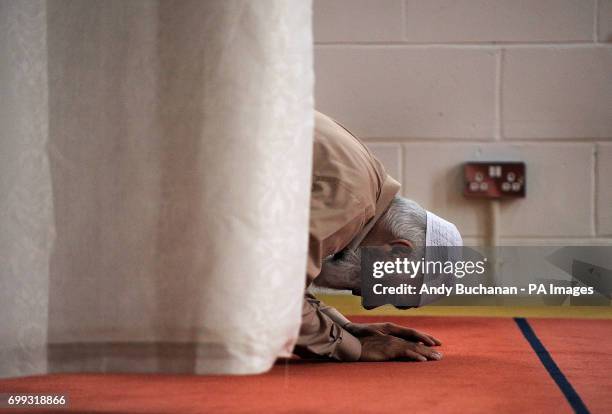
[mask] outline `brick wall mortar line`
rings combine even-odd
[[[599,151],[600,146],[595,143],[593,151],[592,191],[592,200],[593,204],[592,211],[592,222],[593,232],[594,236],[598,236],[600,232],[599,233],[598,213],[597,196],[598,186],[599,188],[598,177]]]
[[[495,89],[495,133],[494,140],[498,141],[502,140],[503,128],[503,116],[502,112],[503,92],[503,75],[504,53],[504,49],[500,48],[497,53],[496,60]]]
[[[365,136],[359,135],[360,139],[368,143],[385,144],[420,143],[432,143],[443,144],[447,143],[466,144],[472,143],[485,144],[505,143],[510,145],[534,143],[541,144],[572,144],[605,143],[612,138],[582,138],[578,137],[566,138],[547,138],[543,137],[531,138],[504,138],[501,142],[487,138],[447,137],[379,137]]]
[[[599,0],[595,0],[594,8],[594,12],[593,33],[593,39],[594,43],[598,43],[600,42],[599,37],[599,19],[600,7]]]
[[[399,48],[414,49],[442,49],[446,48],[450,49],[485,50],[495,50],[501,47],[508,49],[539,48],[546,48],[569,49],[598,47],[605,48],[612,48],[612,44],[601,42],[596,43],[591,40],[587,41],[567,42],[518,42],[514,43],[510,42],[504,42],[458,43],[454,42],[442,43],[413,43],[402,41],[393,42],[389,41],[377,42],[361,42],[357,41],[347,42],[318,42],[314,44],[315,48],[320,48],[329,49],[342,47],[371,49],[382,48],[395,49]]]

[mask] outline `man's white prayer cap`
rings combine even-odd
[[[444,263],[448,261],[456,262],[462,259],[462,252],[463,240],[456,226],[429,211],[426,211],[427,222],[425,248],[425,262],[439,262]],[[453,274],[439,273],[425,273],[422,281],[429,286],[454,286],[456,282],[456,278]],[[441,299],[444,296],[425,294],[420,296],[419,307]]]
[[[429,211],[426,211],[427,224],[426,233],[426,239],[425,246],[463,246],[463,241],[459,232],[455,225],[445,220]]]

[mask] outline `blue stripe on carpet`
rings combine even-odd
[[[556,383],[575,412],[581,414],[587,414],[590,412],[576,391],[555,362],[550,354],[544,346],[528,322],[525,318],[514,318],[515,321],[522,333],[531,346],[545,368]]]

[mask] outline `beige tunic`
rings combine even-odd
[[[307,286],[320,274],[323,259],[344,249],[352,240],[360,235],[369,221],[386,209],[400,188],[399,183],[386,174],[383,166],[359,140],[347,130],[329,117],[317,112],[315,116],[315,124],[313,158],[313,171],[311,195],[309,241],[309,253],[307,271]],[[301,355],[307,354],[325,356],[345,361],[354,361],[359,359],[361,352],[361,343],[342,327],[349,321],[333,308],[324,305],[308,293],[304,298],[301,330],[295,352]]]

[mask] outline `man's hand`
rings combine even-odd
[[[362,351],[360,361],[373,362],[378,362],[399,359],[406,359],[418,361],[439,360],[442,358],[442,354],[423,344],[407,341],[398,337],[390,335],[375,335],[371,336],[366,336],[359,338],[362,346]]]
[[[433,336],[415,330],[391,323],[375,323],[369,324],[350,323],[344,326],[344,328],[353,335],[359,337],[389,335],[393,336],[414,342],[420,342],[426,345],[433,346],[441,345],[441,342]]]

